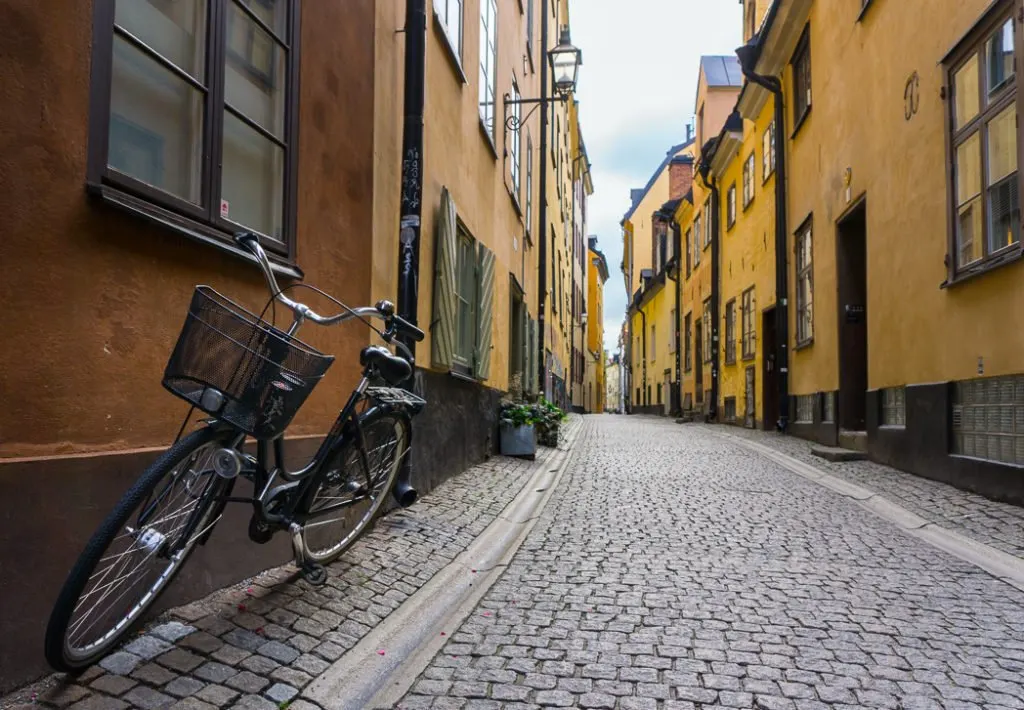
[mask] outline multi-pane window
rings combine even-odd
[[[881,425],[888,426],[905,427],[906,423],[905,404],[905,387],[895,387],[893,388],[886,388],[881,390]]]
[[[736,301],[733,299],[726,304],[725,323],[725,360],[727,364],[733,364],[736,360],[736,336],[735,332],[736,322]]]
[[[713,221],[712,204],[710,198],[705,202],[704,217],[704,248],[711,246],[712,236]]]
[[[755,156],[752,151],[744,163],[743,172],[743,206],[745,210],[752,201],[754,197],[754,190]]]
[[[762,181],[765,183],[774,172],[776,165],[776,151],[775,142],[776,138],[775,129],[776,131],[774,119],[765,131],[762,138]]]
[[[509,144],[509,153],[510,175],[512,180],[513,192],[517,202],[520,198],[520,131],[510,131]],[[512,110],[516,125],[518,126],[521,116],[520,94],[517,83],[513,76],[512,87]]]
[[[727,194],[727,228],[730,229],[734,226],[736,220],[737,208],[736,200],[737,196],[737,189],[734,182],[729,188]]]
[[[953,453],[993,461],[1024,465],[1024,376],[1017,375],[957,382],[954,386],[952,412]]]
[[[532,206],[533,184],[533,152],[532,139],[528,131],[526,146],[526,180],[525,211],[525,231],[528,236],[532,234]]]
[[[968,54],[951,67],[950,78],[953,96],[951,149],[953,165],[953,196],[955,243],[955,268],[959,270],[998,256],[1005,249],[1020,244],[1020,190],[1018,174],[1017,88],[1015,74],[1015,29],[1013,19],[1009,17],[971,48]]]
[[[433,6],[435,15],[439,20],[454,53],[461,63],[462,55],[462,32],[463,0],[433,0]]]
[[[711,298],[706,298],[703,303],[703,307],[702,330],[703,328],[702,341],[704,343],[703,354],[703,359],[704,363],[711,362],[713,354],[712,331],[713,322],[711,315]]]
[[[808,395],[800,395],[796,396],[796,416],[795,421],[798,423],[812,423],[814,420],[814,415],[816,395],[812,394]]]
[[[686,277],[690,277],[692,270],[692,229],[687,229],[685,236],[685,243],[684,247],[686,254]]]
[[[742,357],[745,359],[754,358],[756,350],[755,293],[753,286],[751,288],[743,292],[741,299],[741,316],[742,320],[741,327],[742,351]]]
[[[792,66],[793,80],[794,125],[799,125],[810,110],[812,102],[811,83],[811,59],[809,33],[805,33],[793,58]]]
[[[684,320],[684,370],[689,373],[692,369],[692,363],[693,359],[692,352],[692,321],[691,314],[686,314]]]
[[[702,232],[702,217],[700,213],[698,213],[694,220],[693,245],[693,260],[694,266],[699,265],[701,257],[701,249],[700,240]]]
[[[533,44],[534,6],[535,0],[526,0],[526,42],[527,52],[531,66],[533,66]]]
[[[810,342],[813,338],[813,272],[812,249],[812,228],[809,221],[798,233],[796,239],[796,264],[797,268],[796,297],[796,308],[797,312],[796,335],[797,344],[804,344]]]
[[[136,209],[163,216],[170,211],[201,233],[226,241],[242,227],[261,233],[268,248],[287,257],[293,252],[295,197],[296,57],[294,53],[298,14],[289,0],[178,0],[95,0],[98,27],[92,62],[110,68],[97,76],[91,120],[89,183],[137,197]]]
[[[455,355],[455,361],[467,368],[473,364],[476,337],[476,319],[477,289],[476,254],[475,241],[460,228],[457,241],[457,283],[456,288],[457,306],[457,337]]]
[[[490,137],[494,140],[495,132],[495,110],[497,49],[497,7],[496,0],[481,0],[480,68],[480,85],[479,89],[480,117]]]

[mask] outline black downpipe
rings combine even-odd
[[[720,322],[720,293],[721,289],[720,260],[721,243],[720,232],[720,193],[715,180],[708,174],[704,177],[712,193],[712,232],[711,255],[712,262],[711,307],[712,326],[711,331],[711,342],[708,346],[713,348],[712,366],[711,397],[708,419],[713,422],[718,419],[717,407],[719,399],[719,380],[721,351],[719,334]]]
[[[682,286],[682,237],[680,225],[673,220],[672,225],[673,231],[674,251],[676,260],[675,297],[675,321],[673,325],[675,331],[674,335],[675,349],[675,385],[677,397],[674,415],[678,416],[682,415],[683,387],[681,376],[681,359],[682,343],[680,339],[681,331],[681,312],[680,294]]]
[[[548,67],[545,54],[548,47],[548,9],[550,0],[541,0],[541,39],[539,60],[541,93],[540,100],[540,158],[538,230],[539,261],[538,274],[538,361],[539,379],[538,388],[541,394],[545,392],[547,369],[545,339],[546,318],[545,318],[547,285],[547,240],[548,236],[547,221],[547,171],[546,167],[548,150]]]
[[[406,442],[407,450],[395,483],[392,489],[392,495],[394,499],[399,506],[405,508],[409,507],[415,503],[418,498],[418,493],[413,487],[411,483],[412,470],[411,459],[411,451],[413,431],[411,426],[407,428],[407,436],[408,438]]]
[[[417,325],[419,260],[420,250],[422,193],[426,23],[426,0],[406,0],[404,115],[402,158],[397,308],[399,316],[413,325]],[[403,342],[415,357],[415,342],[410,338],[399,335]]]
[[[641,406],[647,407],[650,404],[648,395],[647,374],[647,362],[648,358],[647,351],[647,340],[646,335],[647,331],[646,320],[646,314],[641,307],[638,307],[638,312],[642,319],[642,340],[643,344],[642,363],[642,378],[641,401],[645,403]]]
[[[775,184],[775,246],[776,292],[775,320],[776,326],[776,359],[779,407],[779,415],[776,427],[781,432],[787,432],[789,420],[789,381],[788,354],[789,330],[788,307],[788,237],[786,193],[785,108],[781,81],[774,77],[761,75],[754,72],[750,52],[737,50],[744,76],[752,82],[765,88],[773,94],[774,106],[776,167]]]

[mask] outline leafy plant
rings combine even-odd
[[[544,446],[557,447],[560,423],[567,418],[567,413],[542,396],[538,402],[531,406],[535,420],[535,426],[538,437],[538,443]]]
[[[499,421],[502,426],[513,427],[528,426],[537,422],[535,414],[534,407],[525,403],[504,402],[499,412]]]

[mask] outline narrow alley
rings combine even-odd
[[[332,568],[328,585],[314,590],[285,567],[175,611],[69,686],[57,676],[20,702],[77,708],[231,707],[304,710],[351,707],[351,699],[326,692],[353,654],[385,657],[395,649],[366,647],[365,639],[463,552],[531,486],[531,471],[555,468],[558,456],[568,456],[555,490],[506,568],[463,622],[441,632],[443,646],[414,673],[380,681],[406,690],[394,704],[371,707],[484,709],[558,707],[679,710],[685,708],[1024,708],[1024,591],[978,567],[948,555],[860,506],[855,500],[792,472],[778,461],[799,462],[799,441],[754,434],[767,456],[725,427],[672,424],[662,418],[607,416],[573,417],[569,445],[544,451],[535,463],[495,457],[444,484],[411,509],[392,513]],[[872,484],[889,506],[910,506],[914,499],[944,500],[953,533],[1020,554],[1020,510],[866,462],[830,469],[823,461],[819,470],[853,486]]]

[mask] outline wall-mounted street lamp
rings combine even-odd
[[[532,99],[512,99],[508,92],[503,96],[504,104],[505,126],[511,131],[518,132],[522,124],[526,122],[537,108],[553,102],[565,102],[576,87],[579,69],[582,63],[582,52],[571,44],[568,27],[561,29],[559,44],[548,52],[548,61],[550,66],[555,95]],[[536,104],[523,120],[509,111],[512,105]]]

